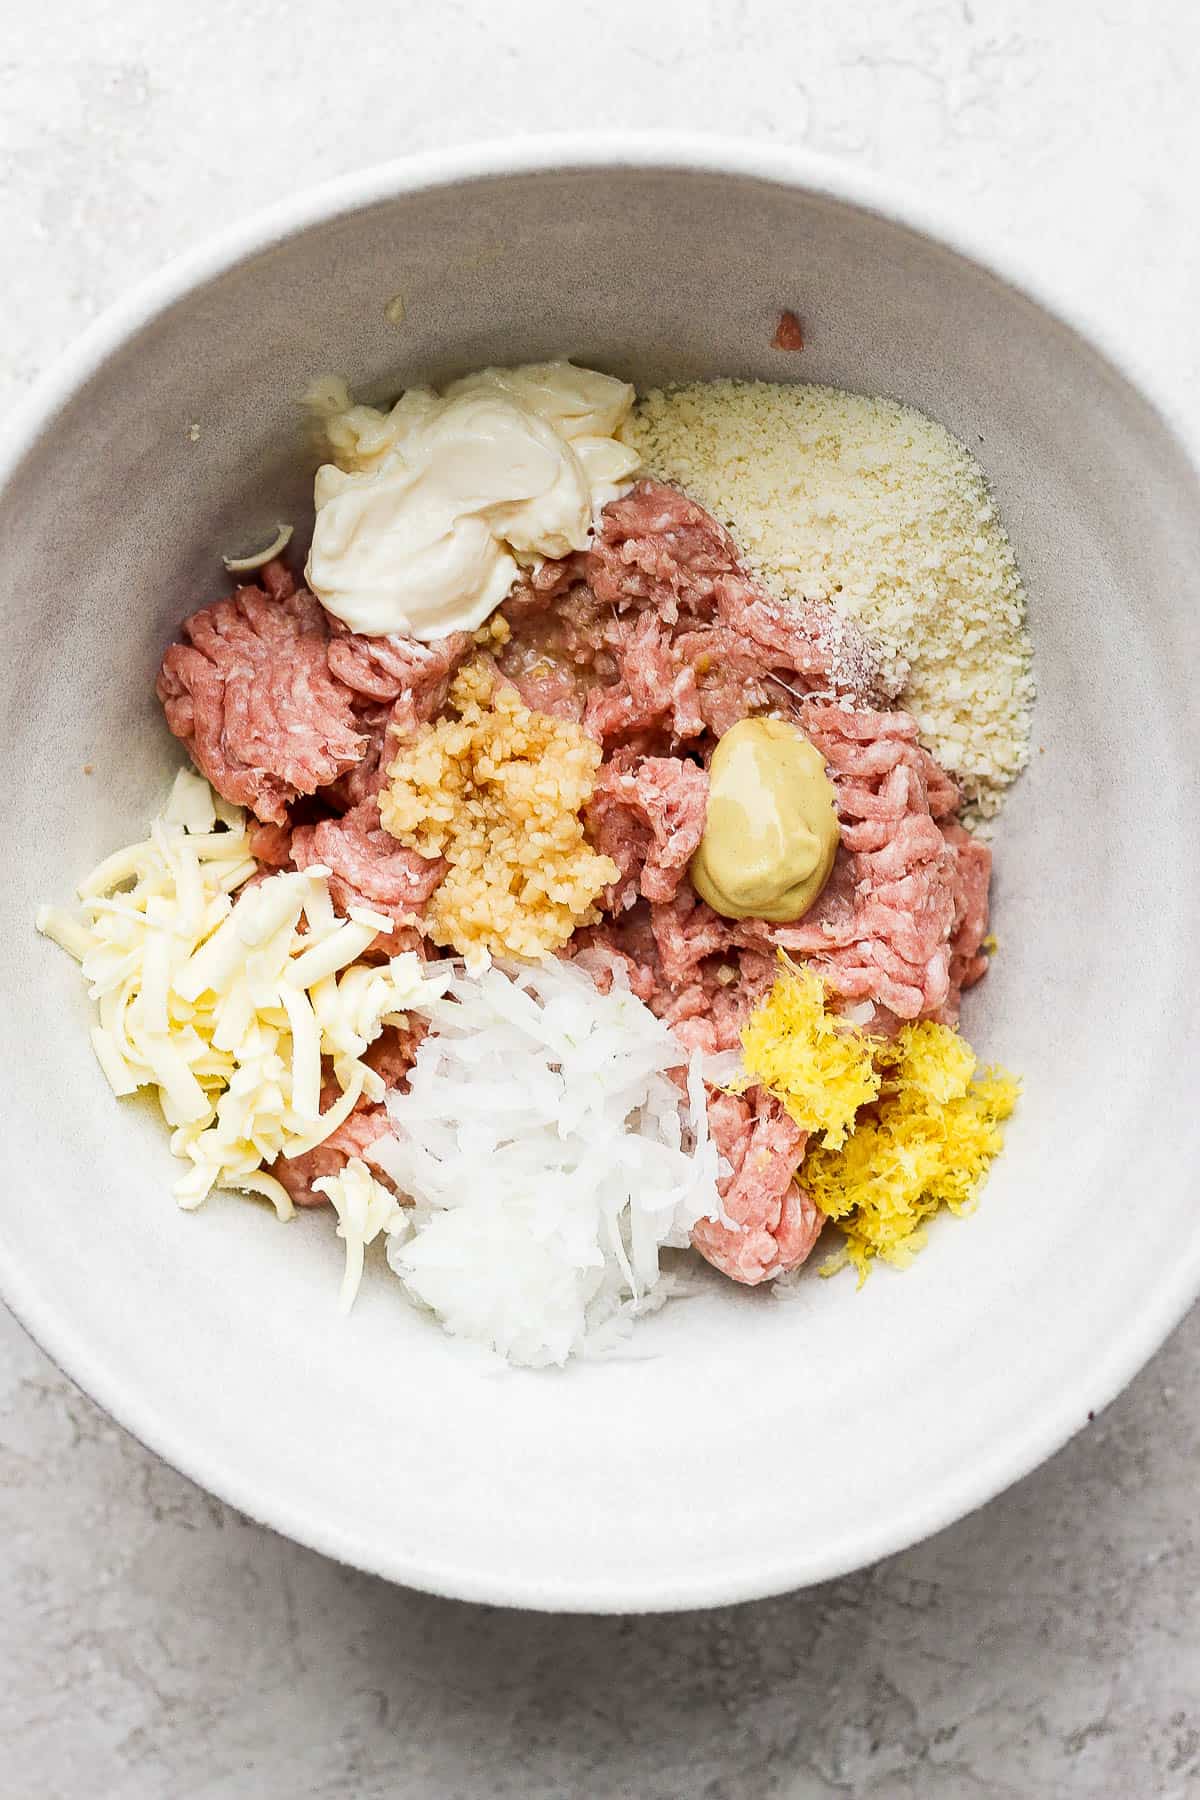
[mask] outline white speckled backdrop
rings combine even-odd
[[[0,1325],[0,1796],[27,1797],[461,1797],[800,1800],[849,1795],[924,1800],[979,1796],[1180,1797],[1200,1791],[1200,1547],[1195,1526],[1200,1324],[1194,1314],[1128,1393],[1050,1465],[956,1529],[873,1570],[791,1598],[704,1615],[599,1621],[480,1610],[392,1589],[281,1541],[202,1495],[128,1439],[58,1374],[5,1315]],[[1200,32],[1190,1],[856,0],[855,5],[719,0],[409,0],[379,8],[324,0],[39,0],[0,24],[0,239],[6,246],[0,388],[9,399],[111,298],[186,244],[295,186],[408,150],[535,127],[680,125],[800,142],[915,182],[1042,265],[1064,296],[1085,295],[1145,346],[1186,406],[1200,407],[1200,237],[1195,230]],[[11,1180],[8,1204],[47,1204]]]

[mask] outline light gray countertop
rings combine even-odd
[[[102,1415],[0,1314],[0,1795],[31,1797],[383,1796],[788,1800],[804,1797],[1179,1796],[1200,1792],[1200,1546],[1195,1533],[1200,1315],[1194,1314],[1129,1391],[1049,1465],[969,1520],[879,1567],[794,1597],[690,1617],[594,1620],[520,1615],[420,1597],[343,1569],[250,1524],[167,1469]],[[439,0],[373,8],[323,0],[38,0],[0,25],[0,237],[6,246],[0,390],[11,399],[106,302],[182,247],[295,186],[412,149],[536,128],[693,126],[809,145],[908,180],[1037,265],[1047,282],[1134,338],[1186,409],[1200,408],[1197,69],[1200,34],[1190,1],[860,0],[853,6],[719,0]],[[23,1191],[11,1145],[8,1205],[49,1202]]]

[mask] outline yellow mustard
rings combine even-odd
[[[774,922],[794,922],[812,908],[830,876],[839,842],[835,793],[819,751],[793,724],[766,717],[741,720],[722,737],[712,758],[706,827],[689,869],[695,890],[720,915],[731,918],[759,917]]]

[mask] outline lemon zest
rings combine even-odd
[[[862,1283],[875,1257],[903,1269],[925,1243],[925,1223],[943,1207],[959,1216],[973,1210],[991,1163],[1003,1145],[1002,1122],[1012,1114],[1021,1089],[1018,1080],[999,1068],[978,1069],[976,1053],[954,1029],[929,1020],[906,1026],[890,1041],[872,1037],[829,1013],[824,987],[816,973],[783,957],[784,971],[742,1029],[744,1088],[759,1083],[775,1095],[811,1139],[797,1177],[821,1211],[837,1224],[846,1239],[844,1249],[820,1269],[824,1276],[852,1264]]]
[[[755,1009],[741,1032],[745,1076],[740,1080],[741,1089],[760,1083],[777,1096],[796,1124],[811,1135],[820,1133],[826,1148],[836,1149],[845,1144],[860,1108],[878,1097],[882,1080],[874,1065],[871,1041],[827,1012],[824,985],[812,970],[794,964],[781,952],[783,971],[767,996]]]

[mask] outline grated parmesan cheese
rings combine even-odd
[[[824,598],[860,623],[885,653],[886,672],[905,681],[900,702],[916,716],[922,740],[965,791],[968,823],[995,815],[1007,787],[1028,761],[1033,686],[1024,594],[1013,552],[978,463],[949,432],[910,406],[824,387],[721,380],[652,391],[641,398],[620,435],[639,451],[649,472],[686,490],[730,529],[748,566],[774,594]]]

